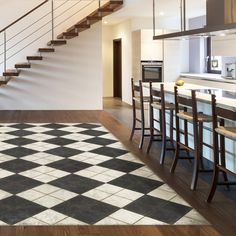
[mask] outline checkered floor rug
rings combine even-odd
[[[95,224],[100,225],[149,224],[208,224],[208,222],[150,170],[136,158],[110,133],[101,124],[83,123],[40,123],[6,124],[0,124],[0,225],[78,225]]]

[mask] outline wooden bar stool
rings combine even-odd
[[[236,185],[236,182],[229,182],[228,180],[227,173],[231,174],[235,176],[236,174],[228,169],[227,169],[226,165],[225,154],[225,138],[227,138],[235,141],[236,139],[236,127],[229,126],[225,126],[225,120],[236,121],[236,111],[235,111],[217,106],[216,103],[215,95],[212,95],[213,99],[212,107],[213,121],[213,136],[214,158],[214,171],[212,183],[210,192],[208,198],[207,197],[207,202],[211,202],[215,193],[217,185],[226,185],[228,189],[230,184],[231,185]],[[218,181],[219,176],[219,172],[222,172],[224,178],[224,182],[222,182]]]
[[[207,115],[202,113],[203,112],[198,112],[196,96],[196,91],[192,90],[191,93],[191,97],[189,98],[185,96],[178,94],[178,90],[176,85],[174,89],[175,99],[176,125],[176,147],[174,160],[170,171],[172,174],[175,170],[178,160],[181,159],[189,160],[193,159],[194,163],[192,179],[191,184],[191,189],[194,190],[196,189],[197,181],[199,172],[209,172],[213,170],[205,170],[203,164],[202,156],[203,142],[203,123],[208,122],[206,123],[212,122],[212,116]],[[188,132],[180,130],[180,120],[184,120],[193,124],[193,128],[194,148],[190,148],[187,141],[188,139]],[[194,157],[180,157],[180,149],[181,147],[189,152],[194,152]],[[182,133],[185,137],[185,143],[183,144],[179,138]],[[183,111],[179,109],[180,106],[185,108]]]
[[[175,150],[174,146],[173,135],[173,113],[175,109],[175,105],[172,103],[165,102],[165,99],[164,84],[160,84],[160,90],[153,89],[152,86],[152,82],[149,83],[150,93],[150,139],[149,144],[147,150],[147,154],[150,151],[153,141],[161,141],[162,145],[161,149],[160,162],[161,166],[164,162],[164,161],[166,150]],[[170,132],[170,137],[171,138],[167,139],[166,128],[166,113],[168,110],[170,118],[169,120]],[[159,113],[159,120],[155,119],[154,114],[154,109],[156,109]],[[154,136],[155,138],[154,132],[156,131],[161,137],[161,139],[155,139]],[[172,145],[172,148],[168,148],[166,147],[167,143],[167,141],[170,141]],[[159,123],[160,129],[156,129],[158,128],[154,126],[155,123]]]
[[[145,122],[144,105],[145,103],[149,103],[149,97],[143,96],[143,89],[141,80],[139,80],[139,84],[137,86],[134,82],[132,77],[131,79],[132,97],[132,106],[133,114],[132,125],[132,129],[130,137],[130,140],[132,140],[134,133],[137,130],[141,130],[141,135],[140,139],[139,148],[140,149],[143,147],[144,137],[149,136],[151,135],[149,134],[145,134],[145,131],[150,129],[145,127]],[[139,105],[140,111],[140,117],[137,117],[137,111]],[[141,127],[137,127],[137,122],[139,123]]]

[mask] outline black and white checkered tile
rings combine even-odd
[[[51,123],[35,124],[20,124],[0,124],[0,225],[44,225],[48,224],[73,225],[95,224],[99,225],[122,224],[207,224],[206,220],[202,217],[150,170],[130,153],[124,147],[115,137],[99,124],[83,123],[71,124],[55,124]]]

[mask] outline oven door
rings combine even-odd
[[[149,81],[156,82],[162,82],[162,68],[164,68],[160,65],[142,65],[142,81],[145,82],[151,82]]]

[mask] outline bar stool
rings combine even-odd
[[[149,134],[145,134],[145,131],[150,129],[145,127],[145,123],[144,104],[147,103],[145,104],[149,103],[149,97],[143,96],[143,89],[141,80],[139,80],[139,85],[136,85],[134,82],[133,78],[131,78],[132,98],[132,109],[133,113],[132,128],[130,139],[131,141],[133,138],[134,132],[137,130],[141,130],[141,134],[140,138],[139,149],[142,149],[144,140],[144,137],[149,136],[151,135]],[[140,110],[140,118],[137,117],[137,111],[136,111],[138,107],[136,106],[139,106]],[[137,127],[137,122],[141,124],[139,125],[142,127]]]
[[[236,173],[233,172],[228,169],[227,169],[226,165],[225,154],[225,138],[228,138],[235,141],[236,139],[236,127],[226,126],[225,125],[225,120],[236,121],[236,111],[235,111],[217,106],[216,103],[215,95],[212,95],[212,100],[213,100],[212,104],[213,124],[213,136],[214,158],[214,171],[213,178],[211,186],[211,189],[207,199],[207,202],[211,202],[215,193],[217,185],[226,185],[228,189],[230,184],[231,185],[236,185],[236,182],[229,182],[228,180],[227,173],[234,175],[236,175]],[[224,182],[222,182],[218,181],[219,176],[219,172],[222,172],[224,178]],[[220,138],[219,140],[217,139]],[[219,142],[220,139],[220,144]]]
[[[174,159],[170,171],[172,174],[175,170],[176,166],[179,159],[191,160],[192,159],[194,160],[194,164],[191,185],[191,189],[194,190],[196,189],[197,181],[199,172],[209,172],[213,170],[205,170],[203,164],[202,156],[203,142],[203,123],[207,122],[208,123],[212,123],[212,116],[207,115],[202,113],[203,112],[198,112],[196,96],[196,91],[194,90],[191,91],[191,98],[178,94],[178,89],[175,85],[174,92],[175,96],[176,128],[176,147]],[[191,122],[193,125],[194,149],[190,148],[188,144],[188,132],[186,132],[186,128],[183,133],[180,129],[180,120],[185,120],[183,121]],[[194,157],[180,157],[180,149],[181,147],[189,152],[194,152]],[[180,139],[180,134],[185,134],[185,143],[183,144]],[[184,107],[184,111],[180,111],[179,106]]]
[[[160,84],[160,90],[153,89],[152,86],[152,82],[149,83],[150,93],[150,139],[149,144],[147,150],[147,154],[150,151],[153,141],[161,141],[162,145],[161,149],[160,162],[161,166],[164,162],[164,161],[166,150],[175,150],[174,146],[173,135],[173,114],[175,107],[176,106],[172,103],[165,102],[165,99],[164,84]],[[166,130],[166,111],[168,111],[170,117],[169,121],[170,131],[170,139],[167,139]],[[154,114],[154,109],[158,110],[159,112],[159,120],[155,119]],[[159,136],[161,136],[161,140],[159,139],[154,139],[154,131],[158,132]],[[170,141],[172,145],[172,148],[168,148],[166,147],[167,143],[167,141]],[[160,129],[157,129],[154,125],[156,122],[160,124]]]

